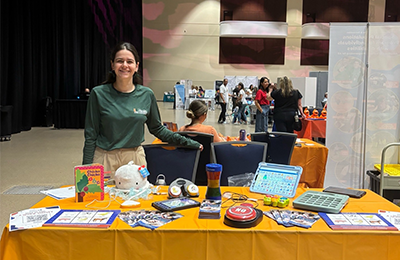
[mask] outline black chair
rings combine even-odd
[[[183,131],[177,133],[181,134],[181,135],[194,140],[202,144],[203,146],[203,151],[201,151],[199,161],[197,168],[195,183],[196,185],[205,186],[208,184],[207,176],[206,171],[206,164],[210,163],[211,161],[211,144],[213,141],[214,135],[210,134],[203,133],[199,132]]]
[[[264,132],[257,133],[251,133],[251,141],[264,142],[268,143],[267,159],[265,160],[268,162],[280,164],[284,164],[289,165],[294,147],[297,138],[297,134],[281,132],[270,132],[272,133]]]
[[[266,158],[268,144],[259,142],[239,141],[232,141],[230,142],[220,142],[211,144],[211,151],[214,164],[215,163],[222,164],[222,173],[220,181],[220,186],[227,186],[228,182],[227,178],[230,176],[247,173],[255,173],[257,169],[260,162],[265,162]]]
[[[200,150],[198,149],[194,149],[166,144],[150,144],[148,145],[143,145],[144,150],[146,155],[147,167],[150,173],[148,180],[150,183],[155,184],[158,174],[165,174],[166,184],[169,184],[179,177],[195,182],[198,160],[199,162]]]

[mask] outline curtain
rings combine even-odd
[[[112,46],[121,41],[128,41],[134,45],[142,57],[142,2],[137,0],[42,0],[36,1],[10,0],[1,2],[1,106],[13,105],[12,118],[12,133],[29,130],[34,126],[39,126],[43,124],[43,108],[46,97],[51,98],[53,102],[57,99],[74,99],[86,88],[92,88],[104,81],[110,68],[109,56]]]

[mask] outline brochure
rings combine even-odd
[[[343,213],[335,214],[323,213],[319,213],[319,214],[329,226],[333,230],[390,230],[399,230],[395,226],[378,213]]]
[[[200,219],[218,219],[220,218],[221,204],[221,200],[216,200],[204,199],[200,205],[199,216]]]
[[[281,210],[272,209],[272,210],[263,212],[266,216],[276,221],[278,224],[283,225],[286,227],[299,226],[297,227],[309,228],[320,218],[318,215],[311,212],[304,211],[286,210]]]
[[[126,223],[132,227],[141,226],[148,228],[153,230],[168,223],[172,221],[180,218],[184,216],[179,213],[173,212],[164,212],[152,210],[135,210],[131,211],[121,212],[118,217]]]
[[[54,207],[37,208],[33,208],[25,210],[20,211],[10,214],[9,225],[9,231],[22,230],[32,228],[41,227],[44,223],[58,212],[60,211],[59,206],[52,206]]]
[[[120,212],[120,210],[61,210],[42,225],[45,226],[53,226],[76,227],[81,227],[108,228],[114,221]]]

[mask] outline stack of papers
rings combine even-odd
[[[69,186],[71,187],[66,187],[48,190],[39,191],[42,193],[53,198],[58,200],[70,198],[75,197],[75,186]]]

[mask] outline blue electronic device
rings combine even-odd
[[[252,192],[273,195],[277,195],[292,198],[295,196],[297,188],[303,169],[299,166],[295,166],[279,164],[260,162],[258,168],[250,186],[250,191]]]

